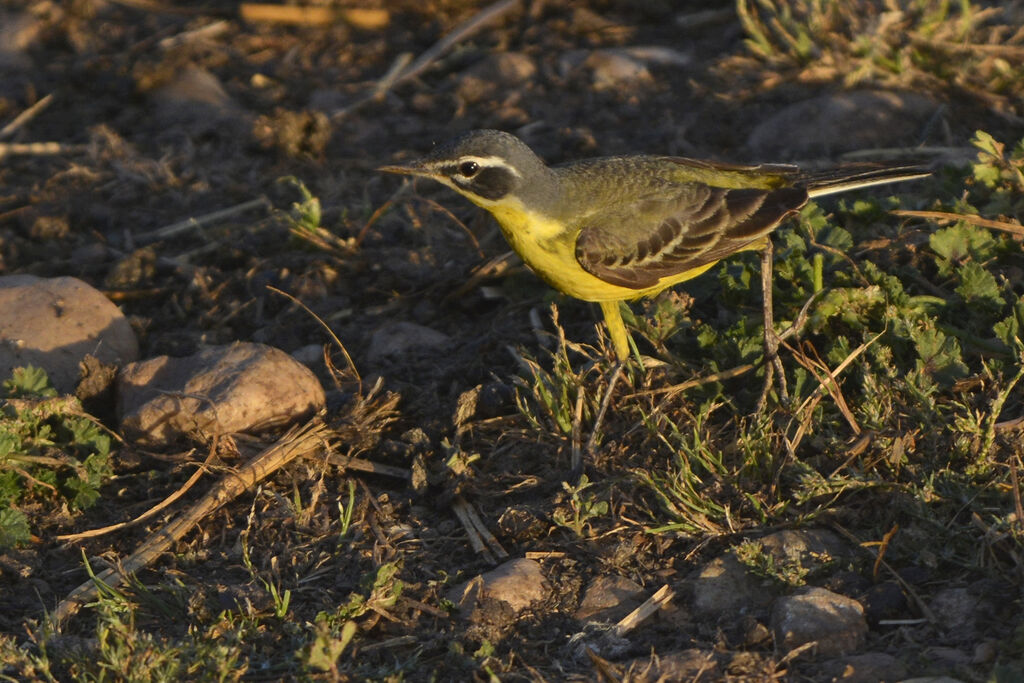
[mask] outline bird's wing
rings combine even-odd
[[[638,290],[654,287],[663,278],[675,276],[712,263],[746,247],[767,235],[787,216],[804,205],[809,197],[804,188],[786,187],[771,189],[730,189],[709,186],[701,183],[685,183],[649,195],[640,199],[596,212],[583,220],[575,248],[575,257],[585,270],[606,282]]]

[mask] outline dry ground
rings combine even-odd
[[[609,363],[590,305],[558,297],[514,263],[461,289],[476,266],[507,251],[492,222],[449,193],[421,182],[413,190],[374,172],[375,166],[408,158],[461,130],[486,126],[518,131],[551,161],[636,151],[747,161],[759,160],[747,137],[768,116],[811,97],[873,87],[921,95],[934,105],[912,138],[894,146],[883,134],[877,146],[965,148],[978,128],[1012,146],[1021,132],[1020,40],[1012,31],[1015,5],[979,25],[1010,24],[1010,30],[927,34],[942,45],[987,41],[1017,49],[979,55],[910,44],[915,28],[882,28],[881,3],[857,2],[859,26],[815,27],[836,32],[804,55],[757,55],[732,7],[715,2],[526,2],[459,40],[417,75],[367,99],[403,53],[418,56],[484,7],[471,1],[363,3],[387,10],[382,25],[293,26],[241,19],[235,3],[2,1],[1,6],[34,22],[28,46],[0,75],[0,124],[49,94],[55,98],[12,141],[61,143],[60,152],[11,155],[0,160],[0,273],[77,276],[102,289],[132,317],[146,356],[190,353],[201,345],[251,339],[289,351],[326,343],[339,374],[320,373],[331,394],[327,422],[349,429],[338,450],[417,472],[417,487],[386,476],[339,471],[314,460],[293,464],[212,516],[136,579],[123,601],[82,611],[46,649],[53,676],[97,678],[102,662],[134,662],[137,679],[156,677],[155,651],[212,662],[252,679],[327,677],[425,680],[544,679],[597,675],[589,662],[566,660],[565,637],[581,627],[569,617],[589,579],[610,572],[653,588],[677,579],[746,536],[797,524],[838,525],[869,542],[900,526],[889,553],[894,567],[921,574],[920,591],[990,581],[1002,599],[1020,608],[1021,529],[1012,522],[1020,432],[1002,431],[982,449],[961,422],[973,415],[980,426],[999,395],[1003,423],[1022,414],[1012,361],[996,366],[964,337],[965,366],[931,394],[887,396],[870,377],[886,359],[877,355],[845,389],[858,419],[878,440],[858,451],[836,446],[857,441],[829,399],[791,459],[783,442],[793,413],[774,405],[763,422],[752,416],[761,378],[753,373],[671,396],[642,394],[757,359],[757,259],[748,259],[659,302],[639,305],[642,350],[669,362],[657,369],[630,372],[588,471],[593,488],[573,492],[562,487],[574,441],[571,424],[580,398],[585,438]],[[127,520],[175,491],[205,455],[151,454],[124,445],[97,506],[72,515],[45,497],[26,503],[36,540],[4,555],[0,630],[17,643],[85,576],[81,557],[124,557],[160,523],[66,546],[53,536]],[[446,588],[491,566],[469,544],[451,508],[458,496],[471,502],[511,555],[549,550],[550,600],[523,617],[467,625],[444,614]],[[906,280],[909,294],[952,298],[956,282],[936,271],[927,248],[936,224],[851,206],[839,211],[847,226],[870,225],[850,253]],[[963,651],[988,643],[998,654],[941,669],[977,681],[1021,663],[1019,624],[1004,621],[979,628]],[[638,637],[635,656],[689,647],[740,648],[730,629],[709,624],[682,635],[668,623],[654,624]],[[673,52],[609,88],[596,81],[595,49],[654,45]],[[860,32],[879,42],[904,33],[916,66],[888,71],[841,43]],[[953,206],[964,193],[964,171],[946,171],[901,205],[912,210]],[[441,346],[412,345],[393,357],[372,353],[401,320],[447,335]],[[1020,245],[996,232],[1006,243],[989,262],[1005,299],[1020,294]],[[337,643],[348,620],[359,627],[353,644],[322,674],[308,656],[311,641]],[[153,231],[262,197],[270,202],[170,237]],[[891,635],[873,643],[928,671],[927,643]],[[754,648],[768,669],[797,680],[819,680],[814,664],[781,663],[769,644]],[[806,297],[781,265],[780,319],[791,320]],[[350,355],[361,382],[317,320],[267,285],[297,297],[328,324]],[[256,445],[220,443],[217,467],[236,465]],[[917,355],[896,343],[891,366],[913,375]],[[578,348],[552,356],[540,346],[561,334]],[[459,398],[480,385],[477,407],[459,416]],[[688,475],[696,497],[672,499]],[[989,218],[1015,219],[1014,208],[990,208]],[[32,669],[23,661],[0,675],[23,676]],[[91,411],[108,420],[110,405],[97,404]],[[783,359],[799,386],[797,360]],[[819,490],[806,483],[810,472],[823,477]],[[384,389],[364,402],[379,377]]]

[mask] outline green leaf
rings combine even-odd
[[[971,144],[977,148],[983,153],[1002,159],[1003,157],[1004,145],[995,140],[990,134],[981,130],[975,132],[975,137],[971,140]]]
[[[994,307],[1001,307],[1005,302],[1001,295],[999,286],[994,275],[977,262],[971,261],[962,266],[958,271],[961,282],[955,291],[969,304],[973,304]]]
[[[809,328],[818,333],[827,326],[832,318],[837,318],[844,324],[853,329],[863,329],[872,312],[876,310],[886,302],[886,298],[881,288],[875,285],[863,288],[838,288],[830,290],[819,299],[809,319]]]
[[[11,378],[2,382],[7,397],[23,397],[27,396],[48,397],[54,397],[58,394],[50,382],[46,373],[43,369],[31,365],[13,369]]]
[[[956,263],[970,258],[977,261],[983,262],[992,257],[997,243],[989,231],[962,223],[950,227],[936,231],[930,236],[929,243],[933,251],[945,260]]]
[[[996,336],[1002,342],[1010,349],[1017,349],[1024,348],[1024,299],[1020,299],[1014,304],[1012,312],[1008,317],[994,324],[993,329]]]
[[[918,370],[929,376],[939,383],[948,386],[956,380],[964,377],[969,374],[968,368],[961,358],[961,351],[958,340],[929,325],[923,327],[910,325],[912,338],[916,345],[919,358],[917,365]]]
[[[11,508],[0,509],[0,548],[9,548],[29,541],[31,537],[27,516],[19,510]]]

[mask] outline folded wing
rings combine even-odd
[[[732,189],[713,187],[699,183],[689,183],[599,213],[585,220],[576,244],[575,253],[577,260],[586,271],[609,283],[639,290],[655,286],[664,278],[671,278],[712,263],[755,243],[771,232],[780,222],[808,202],[808,192],[802,188],[788,187],[773,189]]]

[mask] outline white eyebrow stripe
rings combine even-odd
[[[499,167],[507,170],[516,177],[522,177],[520,172],[514,167],[508,164],[508,162],[502,158],[497,156],[490,156],[484,157],[472,155],[466,155],[459,157],[458,163],[473,162],[477,163],[482,167]]]

